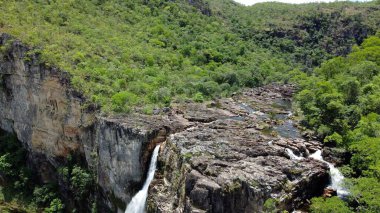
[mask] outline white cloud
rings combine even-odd
[[[318,2],[333,2],[337,0],[235,0],[235,1],[240,3],[244,5],[252,5],[256,3],[263,2],[273,2],[273,1],[286,3],[299,4],[303,3]],[[359,0],[362,1],[367,1],[365,0]]]

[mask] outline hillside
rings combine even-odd
[[[102,107],[102,112],[129,112],[137,106],[138,110],[149,114],[155,108],[169,105],[173,101],[183,101],[189,98],[199,102],[207,99],[227,96],[243,87],[252,87],[284,79],[283,74],[296,67],[308,70],[334,55],[346,55],[353,44],[360,44],[367,35],[374,34],[379,24],[379,7],[371,3],[355,3],[313,4],[293,6],[282,4],[261,4],[251,7],[242,7],[230,1],[214,1],[207,3],[197,0],[188,2],[183,0],[171,1],[44,1],[1,1],[0,32],[7,33],[36,48],[32,51],[41,55],[43,61],[71,73],[74,87],[85,94],[89,101]]]
[[[323,63],[321,67],[316,69],[314,75],[306,76],[299,73],[293,73],[295,81],[301,88],[297,99],[304,116],[305,126],[313,130],[320,139],[328,146],[346,148],[352,156],[341,169],[347,178],[346,185],[352,193],[348,200],[349,205],[356,207],[359,212],[376,212],[380,211],[379,199],[380,191],[379,177],[380,171],[379,156],[380,152],[380,133],[379,129],[380,123],[380,87],[379,83],[380,63],[380,35],[378,34],[367,39],[358,47],[345,57],[336,57]],[[316,208],[327,208],[320,203],[326,203],[330,201],[315,200],[320,206],[316,205]],[[331,204],[326,204],[331,206],[335,203],[330,200]]]
[[[232,26],[232,30],[240,35],[243,40],[254,42],[260,46],[278,53],[282,53],[291,58],[294,63],[302,63],[304,69],[312,70],[310,68],[320,65],[323,61],[333,56],[346,55],[350,52],[352,46],[356,44],[360,44],[367,36],[375,33],[379,26],[379,18],[380,14],[378,6],[372,3],[359,4],[351,2],[317,3],[294,5],[279,3],[262,3],[256,4],[250,7],[242,7],[228,1],[210,1],[210,4],[216,14],[222,16],[230,22]]]

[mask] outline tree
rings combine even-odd
[[[272,198],[270,198],[266,200],[264,204],[264,208],[263,208],[265,213],[275,213],[279,211],[279,209],[277,207],[278,201]]]
[[[380,72],[380,67],[375,63],[371,61],[363,61],[350,67],[349,72],[358,79],[361,83],[362,84],[369,83],[370,80]]]
[[[360,178],[356,179],[350,179],[350,185],[351,185],[349,189],[351,193],[351,198],[359,203],[359,207],[357,208],[357,212],[366,212],[371,213],[380,212],[380,183],[378,178]]]
[[[38,186],[34,188],[33,193],[33,198],[35,203],[40,206],[46,206],[46,205],[51,203],[57,196],[57,194],[55,193],[50,185],[44,185],[46,186],[38,187]]]
[[[353,213],[344,201],[343,202],[340,198],[333,196],[335,197],[327,198],[320,197],[316,198],[314,198],[310,201],[312,202],[310,209],[312,213]]]
[[[50,213],[63,213],[64,208],[64,204],[61,203],[63,202],[59,199],[57,198],[51,201],[53,202],[50,203],[50,207],[49,208],[45,208],[45,212]]]
[[[367,138],[363,140],[355,142],[349,147],[353,153],[351,160],[351,165],[356,173],[360,175],[380,178],[380,161],[377,159],[380,159],[380,137],[376,138]]]
[[[91,189],[89,188],[92,186],[93,180],[91,174],[86,171],[78,166],[74,166],[71,173],[71,178],[70,180],[71,188],[75,195],[77,200],[81,200],[82,199],[87,195],[88,195]]]
[[[7,154],[9,153],[5,154],[1,156],[0,157],[0,171],[1,171],[0,173],[2,173],[6,175],[11,175],[13,172],[12,168],[12,164],[9,163],[9,154]]]

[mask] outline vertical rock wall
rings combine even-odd
[[[133,118],[115,119],[96,117],[96,111],[83,108],[84,99],[81,95],[70,87],[70,74],[44,65],[37,54],[30,54],[28,47],[4,33],[0,38],[0,128],[6,131],[15,133],[17,137],[28,150],[32,164],[41,178],[45,182],[55,181],[57,177],[56,170],[59,166],[64,166],[65,160],[68,156],[73,154],[86,161],[79,163],[95,171],[100,192],[107,206],[114,210],[124,208],[126,204],[143,183],[146,169],[149,162],[149,155],[154,148],[154,144],[165,140],[166,131],[160,118]]]

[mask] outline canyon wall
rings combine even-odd
[[[3,33],[0,37],[0,128],[6,131],[14,133],[28,151],[33,166],[43,182],[49,182],[58,180],[56,169],[65,165],[65,159],[70,155],[79,156],[80,163],[86,165],[95,172],[104,203],[113,210],[125,208],[125,204],[143,183],[150,153],[154,149],[154,144],[165,140],[166,130],[158,118],[151,117],[147,118],[132,118],[116,119],[97,117],[97,110],[85,105],[85,98],[70,87],[70,75],[58,69],[46,66],[37,54],[31,54],[29,48],[18,41]]]

